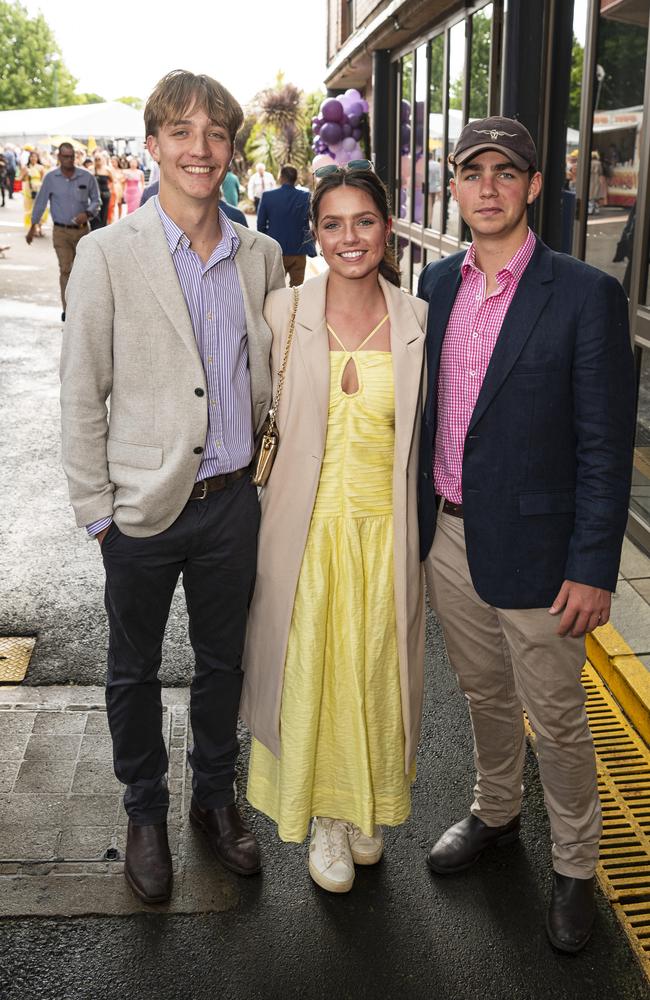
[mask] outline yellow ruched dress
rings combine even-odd
[[[375,825],[398,825],[410,813],[410,785],[413,775],[404,774],[404,748],[393,583],[393,529],[392,484],[394,447],[394,396],[391,352],[364,350],[348,351],[344,349],[330,352],[330,394],[326,445],[318,489],[296,593],[285,662],[280,724],[281,752],[279,759],[257,740],[252,741],[247,796],[252,805],[275,820],[281,840],[299,842],[306,837],[311,816],[328,816],[354,823],[371,836]],[[351,357],[356,365],[358,390],[348,395],[342,389],[343,372]]]

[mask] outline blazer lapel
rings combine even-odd
[[[395,408],[395,451],[397,462],[401,468],[406,468],[410,453],[419,395],[425,337],[415,313],[406,294],[380,276],[379,281],[385,298],[390,321],[391,348],[393,368]]]
[[[198,349],[189,313],[159,216],[153,198],[137,214],[131,224],[136,230],[131,245],[131,249],[149,287],[168,317],[172,325],[192,354],[199,360]]]
[[[325,315],[328,272],[324,273],[308,281],[300,290],[300,299],[297,311],[293,350],[297,348],[301,358],[306,376],[305,387],[310,398],[313,418],[311,422],[316,434],[315,443],[316,457],[322,457],[325,447],[329,405],[330,383],[330,368],[329,345]]]
[[[248,344],[249,366],[252,374],[259,371],[268,370],[271,334],[262,317],[262,312],[266,291],[266,274],[265,263],[255,246],[257,238],[255,234],[242,227],[238,227],[237,232],[241,242],[235,257],[235,262],[244,304]]]
[[[426,415],[429,422],[433,422],[435,415],[437,379],[442,346],[449,319],[461,281],[461,273],[460,266],[464,255],[458,255],[457,261],[439,278],[430,295],[427,325],[427,380],[428,384],[426,408]]]
[[[542,311],[551,295],[552,290],[549,283],[553,280],[551,255],[543,244],[539,241],[529,264],[521,278],[516,292],[502,325],[468,428],[468,432],[474,427],[498,392],[518,358],[533,330]]]

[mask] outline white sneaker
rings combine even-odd
[[[360,865],[374,865],[380,860],[383,854],[383,835],[381,827],[374,827],[373,837],[366,836],[358,826],[348,823],[347,828],[351,853],[354,863]]]
[[[315,817],[312,822],[311,839],[309,851],[309,873],[313,880],[322,888],[330,892],[341,893],[347,892],[352,888],[355,874],[346,825],[343,821],[325,817]]]

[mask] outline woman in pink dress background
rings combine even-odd
[[[124,197],[127,207],[127,215],[139,209],[142,194],[145,184],[145,179],[143,171],[139,169],[137,157],[130,157],[128,162],[129,166],[124,172],[125,184]]]

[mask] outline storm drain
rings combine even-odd
[[[592,665],[587,661],[581,677],[587,693],[587,712],[596,752],[599,789],[603,819],[603,829],[600,847],[600,861],[596,873],[601,888],[617,916],[646,975],[650,980],[650,751],[629,723]],[[528,733],[534,737],[527,722]]]
[[[0,683],[19,683],[23,681],[26,675],[30,660],[36,641],[35,637],[0,637]]]

